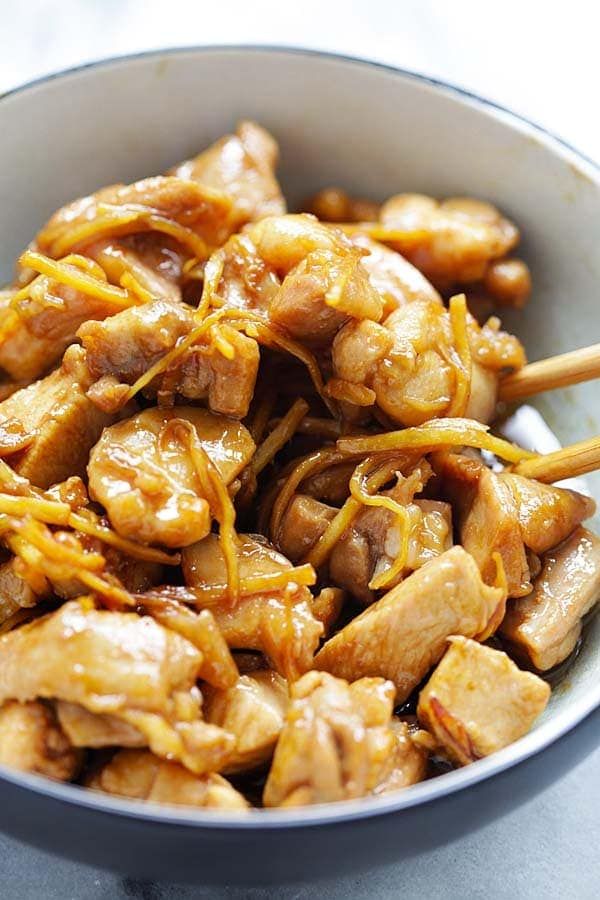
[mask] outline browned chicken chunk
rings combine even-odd
[[[235,135],[227,135],[194,158],[178,165],[171,172],[180,178],[190,179],[229,195],[233,199],[232,230],[236,230],[245,223],[271,215],[285,214],[286,205],[274,173],[278,158],[278,146],[272,136],[262,127],[251,121],[241,121]]]
[[[125,310],[103,322],[88,322],[79,329],[78,336],[84,345],[89,370],[97,381],[87,394],[99,407],[109,411],[122,405],[128,395],[127,385],[131,385],[192,331],[196,323],[191,308],[179,303],[158,301]],[[260,358],[257,342],[224,323],[217,326],[196,344],[183,352],[149,389],[158,389],[161,394],[179,395],[192,400],[208,399],[209,406],[213,411],[239,418],[246,416],[253,395]],[[214,339],[217,335],[221,343],[217,344]],[[227,355],[221,350],[224,345]]]
[[[12,377],[28,381],[38,378],[49,370],[61,357],[68,346],[74,342],[78,327],[85,321],[104,318],[118,312],[119,307],[107,300],[95,298],[64,284],[46,278],[32,287],[32,296],[18,305],[16,310],[11,309],[7,303],[0,305],[0,313],[3,319],[3,334],[0,340],[0,367]]]
[[[520,671],[505,653],[460,636],[452,636],[450,640],[450,647],[419,696],[418,709],[419,720],[437,739],[443,750],[454,763],[465,765],[501,749],[526,734],[546,706],[550,695],[550,687],[533,673]]]
[[[367,604],[375,599],[373,580],[384,574],[394,565],[401,550],[405,521],[399,522],[397,515],[385,508],[365,507],[335,544],[329,558],[328,573],[333,582]],[[405,508],[408,526],[407,550],[404,568],[389,583],[395,584],[429,560],[449,549],[452,543],[451,509],[449,504],[431,500],[413,499],[414,494],[422,490],[430,471],[429,465],[415,468],[407,478],[399,474],[396,486],[382,494],[395,500]],[[313,547],[337,512],[335,508],[298,493],[292,500],[282,520],[276,540],[277,546],[294,562],[302,561]]]
[[[502,633],[525,658],[539,670],[545,671],[559,664],[574,650],[581,633],[581,619],[600,599],[600,538],[580,526],[561,544],[544,555],[541,573],[534,580],[532,593],[510,603],[501,628]]]
[[[178,240],[183,241],[194,251],[206,253],[207,247],[218,246],[231,232],[231,217],[232,201],[224,194],[192,181],[172,176],[156,176],[127,185],[118,184],[104,188],[94,194],[75,201],[56,212],[37,236],[37,247],[49,256],[60,257],[71,250],[104,237],[111,238],[150,232],[167,230],[167,234],[173,235],[174,229],[164,221],[180,226],[175,235]]]
[[[519,239],[518,229],[491,204],[470,198],[450,198],[440,203],[430,197],[417,194],[402,194],[390,198],[380,209],[380,221],[394,233],[388,241],[440,289],[449,289],[455,284],[476,282],[484,277],[490,263],[503,257],[514,248]]]
[[[95,748],[112,747],[129,747],[138,748],[147,746],[147,738],[134,726],[114,715],[91,712],[79,704],[60,700],[55,703],[56,714],[62,728],[71,744],[75,747]]]
[[[270,760],[283,725],[288,702],[288,688],[286,680],[272,670],[263,670],[240,677],[234,686],[226,690],[203,688],[203,708],[205,719],[234,735],[236,739],[235,750],[224,771],[228,772],[245,771],[256,767]]]
[[[97,611],[72,600],[52,614],[0,637],[0,702],[13,699],[23,702],[40,698],[63,700],[85,707],[89,712],[115,716],[139,730],[152,750],[159,755],[178,760],[197,773],[218,770],[231,754],[234,738],[222,729],[202,721],[199,708],[200,698],[195,684],[202,659],[201,653],[184,638],[164,628],[150,618],[128,613]]]
[[[203,588],[218,586],[222,589],[226,583],[226,572],[224,558],[215,535],[210,535],[196,545],[183,549],[182,563],[186,584],[192,589],[198,589],[196,602],[201,605],[210,601],[210,608],[228,645],[233,648],[261,651],[280,674],[292,682],[310,667],[325,627],[312,610],[313,599],[307,587],[300,587],[291,581],[283,587],[269,588],[268,583],[262,587],[258,583],[251,593],[243,594],[234,606],[226,600],[219,602],[203,600]],[[261,576],[284,574],[291,566],[288,560],[264,541],[249,535],[239,535],[238,556],[240,580],[251,576],[259,583]]]
[[[41,598],[49,594],[50,589],[45,579],[41,578],[35,588],[20,575],[15,564],[15,559],[11,558],[0,565],[0,625],[21,609],[35,606]]]
[[[279,739],[263,795],[264,806],[296,806],[335,801],[364,796],[372,792],[388,777],[394,762],[396,739],[390,724],[394,694],[393,685],[381,678],[364,678],[352,684],[324,673],[310,672],[291,687],[291,700],[284,728]]]
[[[493,554],[497,552],[501,554],[508,583],[509,597],[519,597],[528,594],[531,589],[528,549],[536,554],[543,553],[567,537],[580,522],[593,514],[596,506],[592,500],[576,492],[508,473],[495,474],[479,460],[449,453],[437,460],[436,467],[441,475],[445,489],[457,508],[461,543],[479,564],[485,582],[493,578],[495,570]]]
[[[327,641],[315,659],[315,667],[351,681],[364,676],[379,676],[390,679],[396,687],[398,703],[404,701],[429,670],[442,656],[448,636],[457,633],[483,640],[497,628],[503,616],[505,596],[502,589],[483,584],[475,561],[462,547],[456,546],[430,561],[391,590]]]
[[[111,283],[120,284],[123,276],[132,276],[139,285],[155,299],[177,302],[181,300],[181,284],[184,259],[181,249],[175,241],[163,235],[149,233],[124,238],[120,240],[102,240],[86,247],[84,252],[102,267]]]
[[[60,781],[69,781],[77,776],[83,761],[82,752],[73,748],[57,720],[50,705],[37,701],[23,702],[7,701],[0,708],[0,764],[23,771],[41,775]]]
[[[374,793],[378,795],[405,788],[424,780],[427,776],[428,751],[413,739],[413,734],[408,724],[400,719],[393,718],[390,726],[395,735],[396,741],[393,760],[393,767],[387,778],[375,788]]]
[[[127,420],[104,430],[101,438],[91,452],[88,468],[90,495],[105,506],[112,525],[123,536],[149,543],[157,543],[172,547],[187,546],[204,537],[210,531],[211,513],[203,483],[189,451],[190,436],[186,427],[193,426],[198,442],[225,483],[230,484],[250,459],[254,450],[254,444],[248,431],[240,423],[214,415],[203,409],[186,406],[167,409],[148,409]]]
[[[95,790],[132,799],[155,803],[207,808],[229,809],[239,811],[248,808],[245,799],[227,780],[214,773],[199,775],[192,773],[177,763],[160,758],[148,751],[126,749],[120,751],[87,780],[86,785]]]
[[[432,418],[453,414],[453,401],[458,389],[455,340],[450,315],[438,301],[430,299],[417,299],[396,309],[379,324],[364,316],[360,322],[350,322],[339,331],[333,343],[332,358],[334,376],[352,384],[362,384],[373,392],[372,403],[376,403],[394,422],[414,427]],[[498,330],[499,323],[493,319],[481,329],[472,317],[468,316],[466,328],[471,357],[471,371],[470,391],[466,395],[466,416],[476,414],[487,419],[495,412],[498,373],[507,368],[519,368],[526,362],[523,348],[516,338]]]
[[[191,309],[184,304],[159,300],[144,305],[129,308],[101,322],[87,321],[76,333],[86,351],[86,359],[91,376],[95,379],[110,375],[127,384],[132,384],[177,343],[178,339],[188,334],[193,328],[193,314]]]
[[[417,268],[407,261],[401,254],[362,234],[352,235],[352,242],[363,250],[368,250],[368,254],[362,257],[362,265],[367,270],[371,284],[384,300],[386,315],[399,307],[416,300],[426,300],[441,304],[441,298],[436,290]]]
[[[36,436],[26,449],[10,460],[17,472],[39,487],[46,488],[73,475],[84,475],[90,451],[100,436],[103,428],[114,420],[93,404],[85,395],[91,381],[80,347],[72,347],[66,353],[61,367],[43,379],[14,393],[0,404],[0,414],[19,419],[26,430]]]

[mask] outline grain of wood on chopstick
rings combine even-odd
[[[600,343],[529,364],[502,380],[499,390],[499,400],[510,402],[554,389],[570,386],[600,377]]]
[[[515,473],[547,483],[551,483],[569,478],[579,477],[600,468],[600,435],[568,446],[559,450],[530,459],[524,460],[516,465],[514,469]]]

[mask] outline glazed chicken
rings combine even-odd
[[[387,507],[365,507],[335,544],[328,561],[328,576],[334,584],[347,590],[366,605],[375,599],[374,586],[380,576],[389,572],[398,556],[405,524]],[[396,486],[382,494],[403,506],[406,512],[408,534],[405,565],[392,579],[390,586],[449,548],[452,543],[451,505],[439,501],[413,498],[415,494],[422,491],[431,473],[428,462],[417,466],[406,477],[398,472]],[[293,562],[299,562],[308,555],[335,516],[338,510],[306,495],[296,494],[290,504],[274,541]]]
[[[149,751],[125,750],[120,751],[107,763],[87,780],[86,785],[92,789],[123,797],[162,804],[183,805],[195,807],[243,810],[247,808],[246,800],[227,780],[218,774],[196,775],[176,763],[160,758]]]
[[[533,673],[520,671],[506,654],[461,636],[451,636],[449,648],[420,695],[417,709],[420,722],[438,741],[443,753],[460,766],[467,764],[503,748],[528,732],[533,722],[544,710],[550,695],[550,686]]]
[[[243,815],[249,807],[285,808],[389,795],[500,750],[535,726],[552,693],[541,672],[554,684],[575,661],[600,591],[600,539],[581,525],[596,511],[591,498],[552,482],[583,472],[577,447],[547,458],[502,439],[496,430],[514,391],[540,382],[517,336],[503,330],[496,308],[523,306],[532,290],[528,266],[515,255],[520,231],[497,207],[479,199],[397,194],[381,204],[329,187],[312,198],[307,212],[288,211],[276,174],[279,151],[275,138],[253,121],[242,121],[234,132],[155,177],[105,187],[59,208],[20,255],[13,280],[0,293],[0,764],[131,800]]]
[[[46,488],[73,475],[84,475],[90,451],[101,435],[104,427],[111,423],[110,416],[98,409],[85,395],[90,383],[80,348],[74,347],[68,350],[60,367],[45,378],[18,391],[0,403],[0,413],[10,418],[17,417],[32,441],[12,459],[15,470],[38,487]]]
[[[174,407],[166,410],[154,409],[146,410],[123,422],[106,428],[90,455],[88,470],[91,497],[103,504],[115,529],[125,537],[140,538],[144,542],[162,544],[171,547],[187,546],[207,535],[211,525],[210,474],[205,475],[199,471],[190,447],[195,448],[202,459],[208,458],[211,465],[228,486],[251,458],[254,446],[251,436],[242,425],[213,415],[203,409],[192,407]]]
[[[458,545],[427,563],[369,607],[325,643],[315,659],[316,667],[348,680],[374,675],[375,671],[392,681],[396,689],[396,702],[402,703],[442,655],[448,636],[457,633],[483,640],[497,629],[504,615],[505,595],[502,588],[484,585],[473,558]]]
[[[200,710],[201,699],[195,684],[202,656],[193,645],[177,634],[162,627],[151,618],[132,614],[87,609],[85,604],[72,600],[50,615],[0,637],[0,702],[15,700],[23,703],[40,698],[62,700],[81,705],[91,713],[114,716],[136,729],[155,753],[180,761],[193,772],[201,773],[214,771],[224,763],[233,748],[234,738],[227,732],[202,720]]]
[[[325,673],[310,672],[292,686],[290,706],[265,787],[263,800],[266,806],[298,806],[363,796],[372,791],[389,775],[394,761],[395,735],[390,726],[394,694],[393,685],[382,678],[363,678],[351,684]]]
[[[237,553],[241,583],[241,596],[236,604],[214,603],[214,595],[225,592],[227,579],[225,560],[214,534],[207,536],[203,541],[184,549],[182,556],[183,573],[190,592],[188,599],[198,605],[209,603],[225,641],[231,648],[261,651],[276,671],[286,678],[294,680],[311,666],[325,627],[315,613],[312,596],[308,588],[294,582],[294,571],[289,561],[265,542],[250,535],[239,535]],[[255,588],[252,582],[252,575],[258,583]],[[251,581],[246,589],[243,580]]]
[[[540,572],[534,580],[529,594],[509,604],[501,629],[501,634],[539,670],[545,671],[554,667],[567,658],[575,648],[582,632],[582,619],[597,602],[600,595],[600,539],[585,528],[577,527],[563,543],[543,555]]]
[[[72,746],[62,729],[51,706],[38,700],[21,703],[11,700],[0,706],[0,764],[23,771],[44,776],[59,781],[70,781],[79,774],[83,760],[83,754]]]
[[[236,737],[234,754],[227,763],[226,772],[246,771],[269,761],[282,729],[288,704],[288,686],[286,680],[272,670],[265,669],[242,675],[232,687],[225,690],[205,689],[203,710],[206,720],[222,728]]]
[[[570,535],[581,522],[595,513],[595,501],[574,491],[540,483],[517,475],[491,472],[481,461],[459,455],[452,454],[438,458],[435,464],[443,478],[445,487],[458,512],[461,545],[473,556],[480,567],[484,580],[489,581],[495,570],[494,554],[499,553],[502,559],[510,597],[526,596],[531,590],[531,565],[536,565],[536,556],[550,550]]]

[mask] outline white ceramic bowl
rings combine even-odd
[[[333,183],[378,200],[401,191],[420,191],[440,196],[469,194],[495,202],[523,230],[522,252],[532,268],[535,290],[528,309],[510,322],[525,341],[531,360],[600,340],[597,287],[600,282],[600,172],[595,165],[543,130],[492,104],[450,86],[373,63],[299,50],[268,48],[199,48],[151,53],[88,66],[33,83],[0,98],[0,275],[8,280],[16,257],[53,210],[67,201],[116,181],[129,181],[160,172],[232,129],[240,117],[253,117],[273,132],[281,145],[281,180],[292,205],[319,188]],[[595,620],[565,686],[554,693],[546,714],[529,735],[491,758],[386,798],[286,812],[256,812],[241,821],[225,814],[137,805],[6,771],[0,781],[0,825],[23,838],[69,855],[138,874],[176,878],[200,876],[205,880],[246,881],[298,877],[309,863],[313,874],[415,851],[471,827],[526,798],[597,741],[598,715],[553,753],[525,762],[578,724],[600,704],[600,618]],[[600,431],[596,384],[545,395],[537,405],[564,444]],[[232,866],[231,859],[243,860],[243,873]],[[60,814],[60,827],[50,824]]]

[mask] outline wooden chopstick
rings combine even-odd
[[[600,343],[526,365],[518,371],[502,379],[499,388],[499,400],[509,402],[550,390],[573,385],[600,377]]]
[[[530,459],[524,460],[516,465],[512,471],[516,474],[532,478],[545,483],[550,483],[580,476],[600,468],[600,435],[568,446],[559,450]]]

